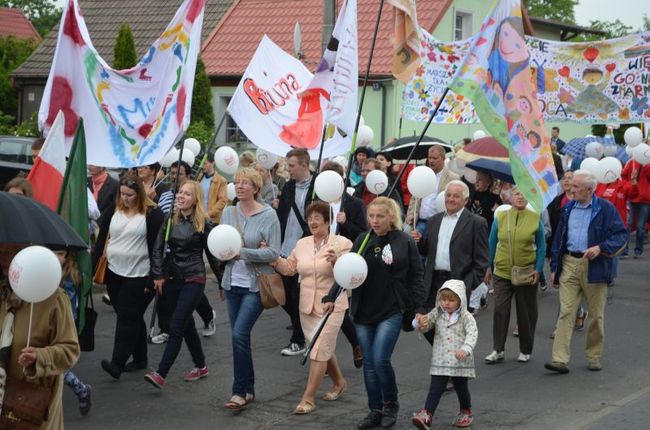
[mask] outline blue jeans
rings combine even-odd
[[[259,293],[253,292],[246,288],[231,286],[230,290],[224,290],[230,320],[233,354],[234,380],[232,388],[232,393],[243,397],[247,394],[254,394],[254,372],[250,339],[253,326],[263,311]]]
[[[187,283],[183,281],[170,279],[163,285],[163,292],[172,310],[169,333],[169,338],[157,371],[158,374],[165,378],[179,353],[183,339],[184,339],[192,357],[194,364],[197,368],[205,367],[205,358],[193,317],[193,313],[200,301],[204,291],[204,285],[197,283]]]
[[[650,204],[646,203],[630,203],[630,210],[628,213],[628,232],[631,233],[635,214],[636,216],[636,241],[634,251],[634,255],[640,255],[643,253],[645,234],[645,226],[649,219],[650,213]],[[629,242],[624,254],[626,256],[628,252]],[[631,241],[631,235],[630,237],[630,243]]]
[[[402,313],[397,313],[376,324],[369,325],[356,323],[356,329],[364,359],[363,364],[364,380],[368,398],[368,406],[370,410],[382,410],[384,402],[397,402],[398,390],[394,371],[390,361],[395,346],[400,333],[401,327]]]

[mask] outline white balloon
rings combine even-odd
[[[340,199],[343,194],[345,187],[343,179],[338,173],[332,170],[322,171],[316,178],[314,185],[314,189],[318,197],[325,202],[331,203]]]
[[[230,260],[238,254],[241,248],[241,236],[237,229],[232,226],[225,224],[220,224],[212,229],[208,236],[207,245],[210,252],[213,256],[222,261],[226,261]]]
[[[465,167],[467,163],[467,161],[463,159],[457,157],[455,158],[456,162],[456,165],[460,171],[456,173],[459,173],[457,174],[462,175],[464,172]]]
[[[631,159],[632,155],[632,152],[634,148],[634,147],[627,145],[625,147],[625,151],[629,158],[630,157]]]
[[[364,125],[359,127],[357,137],[357,146],[371,146],[374,136],[373,129],[366,125]]]
[[[588,157],[592,157],[598,159],[602,157],[604,152],[603,145],[598,142],[594,141],[586,144],[585,148],[585,152],[587,156]]]
[[[200,143],[197,139],[193,138],[187,138],[184,142],[184,150],[188,150],[192,152],[193,153],[195,157],[199,155],[201,151],[202,148]]]
[[[383,171],[379,170],[373,170],[366,175],[365,182],[366,188],[372,193],[378,195],[382,194],[388,187],[388,179],[386,175]]]
[[[366,280],[368,269],[365,259],[356,253],[350,252],[337,259],[333,269],[335,281],[343,288],[348,289],[354,289],[360,286]]]
[[[236,195],[235,187],[234,183],[230,182],[227,186],[227,199],[231,201],[235,199]]]
[[[235,150],[228,146],[220,146],[215,152],[214,157],[215,163],[218,169],[225,173],[229,175],[233,175],[237,171],[239,164],[239,158]]]
[[[473,133],[473,140],[475,140],[483,138],[487,136],[486,132],[482,130],[478,130]]]
[[[641,143],[643,139],[643,134],[639,127],[631,127],[625,130],[624,139],[625,143],[631,147],[635,147]]]
[[[419,166],[410,171],[407,181],[407,187],[412,195],[417,198],[423,198],[433,193],[437,190],[437,180],[435,172],[430,168],[426,166]]]
[[[474,170],[469,168],[465,168],[463,177],[470,183],[475,185],[477,177],[477,172]]]
[[[434,202],[434,208],[436,213],[441,213],[445,211],[446,210],[445,201],[445,195],[444,191],[439,193],[438,194]]]
[[[57,289],[61,281],[62,271],[61,264],[58,258],[50,249],[40,246],[31,246],[23,249],[15,255],[9,267],[8,276],[10,284],[13,290],[20,299],[30,303],[37,303],[48,299]]]
[[[333,158],[332,161],[335,162],[340,165],[344,168],[344,172],[347,168],[348,164],[348,159],[344,156],[340,155]]]
[[[615,181],[621,177],[622,166],[620,161],[616,158],[612,157],[606,157],[600,160],[599,159],[596,169],[595,175],[598,182],[607,184]]]
[[[606,157],[614,157],[618,151],[618,145],[613,145],[609,144],[611,145],[604,145],[603,150],[603,155]]]
[[[195,160],[195,154],[191,151],[184,148],[182,155],[182,161],[186,162],[190,167],[193,167]]]
[[[650,145],[642,143],[633,148],[632,152],[632,156],[633,160],[645,166],[645,165],[650,164]]]
[[[496,208],[494,212],[494,213],[496,217],[496,214],[502,211],[506,211],[511,209],[512,207],[511,205],[507,204],[502,204]]]
[[[353,196],[355,192],[356,191],[354,187],[348,187],[347,186],[346,191],[350,196]]]
[[[163,156],[163,158],[159,162],[162,167],[169,168],[173,163],[178,161],[179,156],[180,152],[177,148],[173,147]]]
[[[597,168],[598,164],[598,160],[596,158],[590,157],[589,158],[585,158],[581,163],[580,165],[580,169],[589,171],[590,172],[595,175],[596,173]]]
[[[265,150],[259,147],[256,152],[256,159],[259,164],[267,170],[271,170],[276,164],[278,160],[278,156]]]

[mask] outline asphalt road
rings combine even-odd
[[[253,352],[256,374],[256,402],[236,416],[221,407],[229,397],[232,380],[232,356],[225,304],[217,301],[215,284],[211,283],[207,291],[218,315],[217,334],[203,341],[210,373],[206,379],[191,383],[182,381],[182,374],[193,366],[185,345],[169,375],[164,390],[156,390],[143,380],[144,372],[122,374],[120,381],[114,381],[100,369],[100,360],[111,356],[115,313],[96,296],[95,301],[99,315],[95,351],[83,354],[74,370],[78,376],[93,387],[93,409],[86,418],[79,415],[77,401],[69,388],[63,387],[66,429],[267,429],[352,429],[367,412],[362,373],[353,366],[351,349],[343,334],[339,336],[337,356],[348,381],[348,391],[336,402],[317,401],[317,410],[308,416],[293,416],[291,412],[300,399],[306,382],[307,368],[300,365],[300,357],[282,357],[279,350],[288,343],[290,332],[284,328],[290,321],[282,309],[265,311],[253,330]],[[478,314],[479,339],[476,351],[477,378],[470,383],[475,421],[472,427],[476,429],[615,429],[648,428],[648,410],[650,406],[650,281],[649,258],[621,260],[619,280],[611,290],[612,296],[605,313],[606,338],[602,372],[588,372],[584,351],[586,332],[575,332],[572,347],[571,373],[564,375],[549,374],[542,366],[549,359],[552,342],[549,336],[553,329],[558,307],[558,292],[551,289],[539,294],[539,318],[532,360],[527,364],[517,363],[518,340],[509,336],[506,346],[506,360],[503,364],[485,365],[483,359],[492,349],[492,306]],[[409,415],[422,407],[428,390],[428,373],[431,351],[425,340],[414,333],[402,333],[393,358],[400,392],[401,413],[396,428],[412,428]],[[444,396],[434,418],[434,428],[450,428],[458,408],[456,396],[452,393]],[[150,366],[155,367],[162,354],[163,345],[150,345]],[[319,393],[324,394],[330,386],[326,379]]]

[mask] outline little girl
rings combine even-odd
[[[54,252],[57,256],[62,266],[62,275],[61,286],[67,294],[71,302],[73,317],[76,320],[78,316],[78,308],[79,304],[78,299],[78,289],[82,282],[82,276],[79,270],[73,253],[66,250],[58,250]],[[71,388],[78,399],[80,412],[82,416],[87,415],[91,408],[91,386],[82,382],[70,369],[64,373],[64,383]]]
[[[473,351],[477,341],[478,333],[477,326],[474,318],[467,308],[465,286],[463,281],[457,280],[447,280],[437,293],[437,300],[438,306],[426,315],[417,314],[412,324],[422,332],[434,329],[433,353],[430,372],[431,380],[429,391],[424,408],[412,416],[412,423],[421,430],[428,430],[432,423],[432,418],[449,379],[451,378],[460,403],[460,411],[454,422],[457,427],[469,427],[474,419],[471,410],[471,399],[468,387],[468,379],[475,377]]]

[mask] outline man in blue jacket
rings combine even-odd
[[[560,311],[552,353],[552,362],[544,364],[546,369],[560,373],[569,373],[570,346],[576,311],[584,295],[591,320],[587,336],[586,353],[589,370],[598,371],[602,369],[601,360],[604,338],[604,311],[606,300],[606,290],[611,270],[611,258],[623,250],[628,240],[629,236],[615,207],[608,201],[593,195],[597,182],[593,174],[585,170],[576,170],[571,185],[574,200],[570,202],[564,207],[553,242],[551,260],[551,278],[556,289],[559,285]]]

